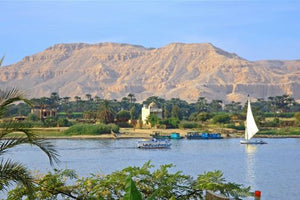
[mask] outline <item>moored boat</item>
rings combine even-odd
[[[180,133],[174,132],[170,134],[170,139],[183,139],[184,137],[179,135],[181,134]]]
[[[192,132],[187,132],[186,137],[188,139],[201,139],[201,134],[199,132],[195,131],[190,131]]]
[[[158,149],[169,148],[171,147],[171,143],[167,140],[161,140],[151,139],[153,140],[139,141],[137,143],[137,148],[148,149]]]
[[[221,139],[223,138],[220,133],[205,133],[207,132],[201,133],[195,131],[193,132],[188,132],[186,136],[187,139]]]
[[[223,138],[220,133],[202,133],[201,135],[201,139],[222,139]]]
[[[170,135],[165,135],[158,131],[156,131],[151,134],[149,135],[156,139],[170,139]]]

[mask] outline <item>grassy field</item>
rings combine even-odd
[[[278,136],[278,135],[287,136],[296,135],[300,136],[300,127],[288,127],[286,128],[276,128],[265,130],[263,130],[259,131],[258,135],[271,135]]]

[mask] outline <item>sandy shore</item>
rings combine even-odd
[[[52,139],[130,139],[134,138],[141,139],[149,139],[153,137],[150,134],[157,131],[164,135],[170,135],[170,133],[175,132],[180,133],[181,136],[185,136],[188,132],[193,130],[170,129],[142,129],[124,128],[120,128],[120,133],[116,134],[109,134],[93,135],[89,135],[67,136],[51,136],[43,135],[43,138]],[[244,132],[242,131],[235,131],[226,129],[223,129],[219,130],[215,130],[210,132],[220,132],[223,138],[243,138],[244,136]],[[258,135],[255,137],[260,138],[300,138],[300,135]]]

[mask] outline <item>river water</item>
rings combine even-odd
[[[262,193],[262,199],[279,200],[300,199],[300,138],[289,138],[287,139],[263,139],[269,144],[263,145],[241,145],[238,139],[208,140],[172,140],[172,147],[169,149],[151,150],[137,149],[136,146],[137,139],[121,139],[117,140],[109,139],[75,139],[63,139],[51,140],[60,154],[61,163],[55,166],[57,168],[66,168],[75,169],[80,176],[86,176],[92,173],[96,173],[107,174],[117,170],[120,170],[128,166],[142,166],[145,162],[150,160],[157,167],[162,164],[175,164],[174,171],[181,171],[186,174],[196,177],[206,171],[219,170],[223,171],[226,180],[247,186],[251,186],[252,190],[260,190]],[[52,169],[46,157],[39,149],[27,145],[23,145],[8,152],[6,156],[22,162],[27,165],[30,169],[46,172]]]

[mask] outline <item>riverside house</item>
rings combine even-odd
[[[157,106],[153,101],[152,103],[151,103],[147,106],[148,105],[143,105],[142,112],[142,120],[144,125],[147,125],[147,120],[148,116],[152,115],[156,115],[157,117],[162,118],[162,109]]]

